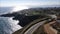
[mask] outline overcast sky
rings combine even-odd
[[[60,5],[60,0],[0,0],[0,6],[32,6],[45,5]]]

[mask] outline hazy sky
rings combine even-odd
[[[60,5],[60,0],[0,0],[0,6],[21,6],[19,5],[23,6],[21,5],[26,6],[32,6],[45,5]]]

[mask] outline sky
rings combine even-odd
[[[60,0],[0,0],[0,6],[4,6],[2,7],[7,6],[34,6],[47,5],[60,5]]]

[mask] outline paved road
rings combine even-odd
[[[40,22],[34,25],[27,30],[24,34],[32,34],[39,26],[40,28],[40,25],[44,24],[46,21],[47,20]]]
[[[30,22],[32,23],[28,25],[23,28],[21,29],[23,30],[19,30],[13,33],[14,34],[18,34],[16,33],[20,34],[18,33],[22,34],[26,33],[25,34],[31,34],[32,30],[35,31],[36,29],[47,21],[46,18],[42,18],[44,19],[39,19],[35,20],[32,22]],[[33,24],[34,24],[34,25],[33,26]],[[26,29],[27,29],[27,30],[26,31]],[[29,32],[30,32],[31,33],[29,33]]]

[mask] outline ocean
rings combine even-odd
[[[0,34],[11,34],[21,28],[23,28],[17,24],[19,23],[17,22],[20,22],[12,19],[14,17],[0,17]],[[12,11],[12,7],[0,7],[0,14],[8,13]]]

